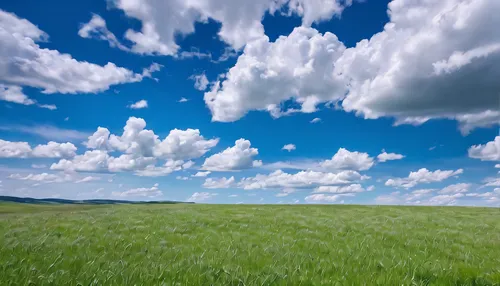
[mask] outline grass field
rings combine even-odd
[[[320,206],[194,205],[115,205],[101,206],[0,204],[0,285],[102,285],[500,285],[500,210],[491,208],[433,207]]]

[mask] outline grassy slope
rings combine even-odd
[[[446,207],[294,206],[150,205],[76,206],[48,206],[35,210],[24,205],[10,206],[11,214],[0,215],[0,285],[27,285],[30,281],[40,285],[91,285],[160,285],[211,285],[374,285],[500,285],[500,209]]]

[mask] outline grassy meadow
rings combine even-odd
[[[500,285],[500,209],[488,208],[439,207],[270,205],[107,205],[103,206],[75,205],[37,205],[5,203],[0,205],[0,285]]]

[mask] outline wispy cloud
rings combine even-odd
[[[49,125],[35,125],[31,126],[23,125],[0,125],[0,130],[12,132],[24,133],[39,136],[46,139],[53,140],[61,141],[68,140],[79,140],[87,138],[89,135],[89,133],[76,130],[64,129]]]

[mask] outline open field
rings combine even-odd
[[[500,285],[500,210],[491,208],[434,207],[319,206],[195,205],[108,205],[104,206],[0,204],[0,285],[76,285]]]

